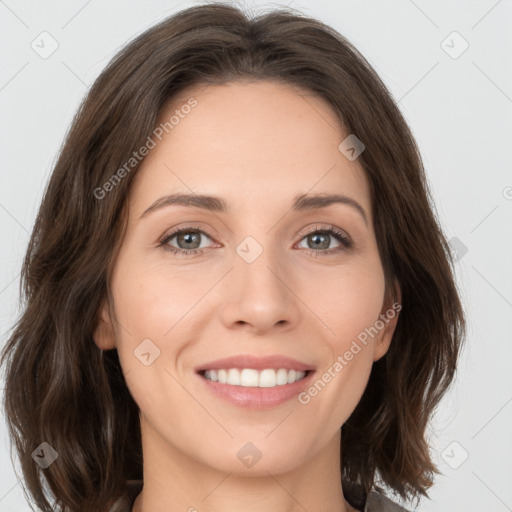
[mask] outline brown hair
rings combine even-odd
[[[163,105],[191,84],[222,84],[237,80],[272,80],[315,93],[329,102],[346,132],[357,135],[367,149],[358,157],[370,184],[376,236],[388,287],[396,279],[400,286],[403,306],[389,351],[373,365],[369,383],[358,406],[342,428],[342,485],[347,500],[354,506],[363,507],[368,491],[378,479],[404,498],[425,496],[437,471],[431,459],[425,435],[429,419],[453,379],[465,331],[465,319],[454,280],[452,255],[436,218],[419,151],[411,133],[389,93],[366,59],[343,37],[327,25],[287,8],[253,17],[230,5],[215,3],[185,9],[148,30],[127,45],[109,64],[93,85],[73,121],[44,194],[23,263],[20,286],[25,306],[3,351],[1,363],[6,365],[5,410],[11,437],[15,444],[28,491],[41,511],[57,507],[64,511],[106,511],[113,500],[126,492],[126,480],[142,479],[142,455],[138,409],[126,386],[116,350],[101,352],[92,340],[100,306],[109,293],[109,278],[126,225],[126,198],[138,165],[115,185],[101,201],[94,193],[148,140]],[[45,440],[60,454],[56,462],[43,471],[30,455]]]

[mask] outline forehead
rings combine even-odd
[[[159,112],[160,140],[153,136],[156,143],[142,162],[132,187],[131,206],[139,215],[149,202],[164,194],[176,192],[190,193],[194,192],[222,196],[237,209],[249,204],[285,204],[298,194],[315,193],[340,193],[353,197],[371,214],[369,190],[364,171],[359,162],[348,160],[337,147],[347,137],[335,113],[325,100],[306,90],[276,82],[258,81],[254,82],[233,82],[222,85],[197,85],[184,90]]]

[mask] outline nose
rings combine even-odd
[[[233,263],[234,267],[228,275],[224,287],[225,299],[221,313],[223,322],[226,327],[231,329],[235,328],[250,331],[255,334],[262,334],[273,329],[286,330],[297,327],[300,319],[300,306],[299,291],[292,272],[278,252],[265,249],[254,259],[255,255],[262,250],[253,241],[253,245],[242,245],[234,256]]]

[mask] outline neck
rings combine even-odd
[[[326,512],[357,512],[344,498],[341,486],[340,459],[341,455],[341,431],[319,451],[308,457],[298,453],[300,461],[297,465],[289,464],[284,468],[276,468],[263,457],[251,469],[251,473],[241,471],[243,465],[234,463],[232,470],[224,471],[193,458],[161,438],[141,416],[142,443],[144,458],[144,488],[135,501],[132,512],[201,512],[206,509],[212,512],[238,512],[242,510],[249,512],[291,512],[307,510]]]

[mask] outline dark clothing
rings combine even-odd
[[[368,495],[366,505],[363,512],[409,512],[404,508],[395,503],[381,493],[377,489],[373,489]]]

